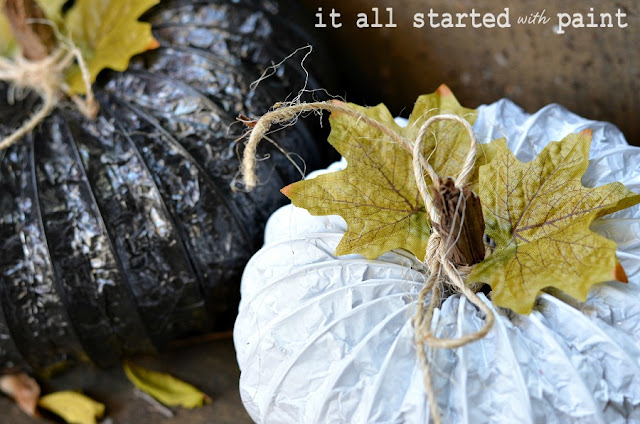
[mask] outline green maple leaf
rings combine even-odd
[[[560,142],[552,142],[530,163],[522,163],[509,151],[504,140],[493,141],[499,152],[492,162],[480,168],[479,196],[482,203],[487,235],[493,239],[497,246],[494,252],[474,268],[468,279],[469,283],[488,283],[492,288],[492,300],[496,305],[509,308],[519,313],[529,313],[540,290],[553,286],[580,300],[585,300],[589,288],[594,284],[611,280],[624,275],[616,257],[616,243],[589,230],[590,223],[602,216],[640,203],[640,195],[632,193],[622,183],[613,183],[595,188],[585,188],[580,181],[588,166],[591,132],[569,135]]]
[[[331,131],[328,141],[346,158],[348,165],[344,170],[295,183],[283,189],[283,193],[289,197],[296,206],[304,208],[314,215],[341,215],[348,224],[347,230],[336,249],[336,255],[359,253],[368,258],[375,258],[393,249],[402,248],[411,252],[420,259],[424,258],[428,239],[431,232],[428,215],[414,179],[411,154],[392,141],[390,136],[362,121],[342,113],[333,112],[330,117]],[[406,127],[399,127],[385,105],[366,108],[350,104],[348,106],[377,121],[413,143],[424,121],[432,116],[445,113],[455,113],[474,123],[477,112],[461,107],[447,86],[441,86],[435,93],[419,97]],[[444,121],[433,124],[423,143],[423,154],[440,176],[457,176],[468,152],[470,140],[463,126],[456,122]],[[478,149],[477,166],[487,162],[494,150],[487,144]],[[473,187],[477,182],[477,168],[470,179]]]
[[[75,44],[79,47],[86,62],[91,78],[91,82],[94,82],[99,72],[106,68],[118,71],[125,71],[132,56],[158,46],[152,34],[150,24],[137,21],[141,15],[160,1],[158,0],[76,0],[75,4],[64,17],[64,28]],[[71,94],[84,94],[86,90],[78,67],[70,71],[68,78]]]

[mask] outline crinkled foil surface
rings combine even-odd
[[[425,279],[421,265],[401,252],[391,252],[373,261],[354,255],[337,258],[332,254],[346,227],[341,217],[315,217],[293,206],[284,206],[269,219],[264,248],[252,258],[243,276],[241,305],[234,336],[242,373],[240,386],[243,402],[256,423],[422,423],[430,421],[422,374],[416,359],[411,321],[419,291]],[[533,312],[525,317],[492,306],[498,321],[486,338],[456,350],[440,349],[431,354],[434,386],[444,423],[640,423],[640,208],[634,207],[600,220],[592,228],[618,242],[618,255],[630,278],[629,285],[609,281],[592,288],[586,303],[566,303],[548,294],[541,294]],[[586,120],[557,105],[549,105],[531,116],[506,99],[481,108],[474,129],[483,143],[503,136],[521,161],[529,161],[550,141],[562,139],[566,134],[589,128],[594,131],[590,166],[582,182],[589,187],[620,180],[635,192],[640,192],[640,148],[629,146],[620,132],[610,124]],[[433,329],[439,337],[457,337],[480,329],[484,323],[477,309],[462,297],[450,296],[434,316]],[[345,166],[344,161],[329,168],[335,170]]]
[[[101,366],[117,365],[122,357],[161,348],[172,340],[231,327],[237,310],[239,280],[247,261],[262,243],[262,230],[269,215],[286,202],[277,190],[300,177],[285,152],[294,150],[311,167],[320,167],[322,155],[310,136],[312,127],[306,124],[295,126],[278,137],[278,149],[267,142],[260,147],[258,169],[259,187],[251,193],[231,189],[237,178],[243,128],[235,122],[238,115],[257,116],[292,92],[326,86],[315,71],[309,76],[294,58],[253,90],[252,85],[266,69],[306,43],[309,38],[297,25],[284,1],[258,0],[166,0],[145,15],[161,47],[133,58],[126,73],[104,71],[93,87],[101,108],[96,120],[88,120],[66,105],[59,107],[34,131],[8,150],[0,151],[0,373],[24,370],[47,375],[65,363],[88,359]],[[12,89],[0,82],[0,138],[10,134],[39,108],[34,95],[8,102]]]

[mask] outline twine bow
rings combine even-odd
[[[461,194],[457,207],[464,209],[466,205],[463,190],[474,168],[477,150],[477,141],[471,125],[464,119],[456,115],[450,114],[437,115],[430,118],[423,124],[415,141],[411,142],[377,121],[339,102],[328,102],[285,104],[267,113],[254,123],[244,152],[241,170],[246,188],[251,191],[257,184],[255,170],[257,146],[273,124],[293,125],[300,114],[325,110],[346,114],[373,127],[384,134],[412,154],[414,175],[421,196],[432,223],[432,233],[429,238],[424,262],[429,270],[429,276],[419,294],[417,302],[418,307],[412,319],[417,357],[423,373],[424,384],[433,421],[438,424],[441,422],[431,376],[431,369],[428,359],[427,348],[446,348],[453,349],[481,339],[492,329],[495,319],[492,311],[464,281],[474,266],[456,266],[448,256],[456,241],[455,234],[450,233],[444,239],[436,228],[441,222],[441,216],[434,204],[425,179],[425,173],[435,185],[442,181],[422,153],[421,145],[429,128],[433,123],[441,121],[454,121],[463,125],[470,136],[470,148],[460,173],[454,181]],[[465,296],[487,316],[482,330],[454,339],[438,338],[430,331],[433,315],[441,300],[442,289],[446,284]],[[426,298],[431,295],[428,304]]]

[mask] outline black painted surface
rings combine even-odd
[[[303,88],[306,76],[297,57],[252,91],[250,85],[268,67],[311,40],[288,18],[282,17],[277,2],[265,0],[237,1],[167,1],[146,14],[162,47],[134,58],[126,73],[102,72],[94,90],[102,108],[96,121],[88,121],[67,105],[54,112],[39,128],[0,156],[0,370],[28,369],[41,374],[58,364],[89,358],[102,367],[114,363],[123,355],[154,350],[177,338],[230,327],[237,310],[239,278],[247,260],[262,243],[263,226],[270,213],[286,201],[279,189],[300,177],[282,152],[265,142],[258,155],[271,157],[259,163],[258,174],[263,184],[251,194],[232,189],[238,173],[242,143],[237,141],[245,129],[233,123],[237,115],[260,116],[278,101]],[[309,169],[323,165],[322,154],[313,142],[309,127],[302,123],[277,135],[281,148],[302,155]],[[34,96],[7,105],[7,87],[0,87],[0,134],[10,134],[39,104]],[[311,75],[308,89],[323,85]]]

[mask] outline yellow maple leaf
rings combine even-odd
[[[151,48],[157,47],[157,43],[152,35],[150,23],[138,22],[139,17],[153,6],[157,4],[160,0],[76,0],[74,5],[64,17],[64,27],[75,44],[79,47],[86,62],[91,78],[91,82],[94,82],[99,72],[106,68],[124,72],[128,66],[130,58]],[[72,94],[85,94],[85,87],[78,67],[69,72],[68,80]]]
[[[60,26],[63,20],[62,9],[67,0],[36,0],[36,2],[43,12],[47,19],[51,20],[54,24]]]
[[[124,370],[127,377],[137,388],[152,396],[164,405],[171,406],[180,406],[191,409],[203,406],[203,404],[209,401],[209,397],[191,385],[168,374],[150,370],[141,367],[129,361],[124,361]]]
[[[12,56],[15,50],[16,44],[15,40],[11,31],[9,23],[3,13],[0,13],[0,56],[8,57]]]
[[[89,398],[81,393],[72,391],[62,391],[49,394],[44,396],[39,400],[38,405],[42,408],[50,411],[62,418],[66,422],[70,424],[96,424],[96,418],[100,418],[104,415],[105,409],[104,405]]]
[[[344,113],[333,112],[330,117],[331,131],[328,140],[349,162],[345,170],[323,175],[311,180],[300,181],[284,188],[283,193],[289,197],[296,206],[304,208],[314,215],[341,215],[348,224],[347,230],[336,249],[336,255],[359,253],[368,258],[375,258],[393,249],[402,248],[411,252],[420,259],[424,258],[430,231],[429,219],[414,178],[411,154],[395,143],[389,135]],[[471,123],[475,122],[476,112],[462,107],[447,87],[443,85],[433,94],[421,96],[417,101],[406,128],[399,126],[384,105],[367,108],[351,104],[346,105],[382,124],[411,143],[415,140],[422,125],[432,116],[445,113],[452,113],[463,117]],[[470,138],[463,126],[452,121],[442,121],[433,124],[423,142],[423,155],[441,177],[457,176],[469,151]],[[482,145],[478,151],[476,168],[470,179],[473,188],[477,183],[477,167],[487,162],[493,155],[491,145]]]
[[[509,151],[504,140],[493,141],[498,152],[492,162],[480,168],[479,196],[482,203],[487,235],[498,245],[494,252],[474,268],[468,279],[469,283],[488,283],[492,288],[492,300],[496,305],[509,308],[519,313],[529,313],[540,290],[549,287],[554,287],[580,300],[585,300],[589,288],[594,284],[615,279],[620,276],[620,267],[616,257],[616,243],[589,230],[590,223],[602,216],[640,203],[640,195],[633,193],[620,183],[613,183],[595,188],[582,187],[581,179],[588,166],[591,132],[587,131],[578,134],[571,134],[559,142],[552,142],[530,163],[522,163]]]

